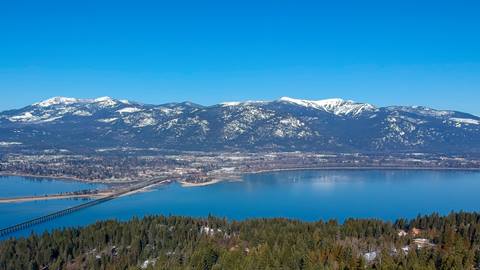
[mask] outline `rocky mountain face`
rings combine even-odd
[[[106,97],[94,99],[81,99],[56,97],[16,110],[0,112],[0,148],[49,149],[64,149],[68,150],[128,147],[208,151],[229,150],[263,151],[311,151],[380,153],[403,152],[466,153],[480,153],[480,117],[461,112],[436,110],[424,107],[378,107],[368,104],[339,99],[314,100],[303,100],[284,97],[274,101],[227,102],[211,106],[204,106],[187,102],[158,105],[149,105]]]

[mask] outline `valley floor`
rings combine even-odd
[[[344,153],[276,152],[256,153],[222,152],[206,153],[200,152],[156,153],[140,153],[136,154],[126,153],[120,151],[106,155],[94,154],[40,154],[36,153],[24,154],[7,153],[0,156],[0,174],[69,179],[94,183],[104,183],[114,185],[128,185],[158,179],[178,179],[185,185],[192,186],[210,184],[226,179],[238,179],[245,174],[287,170],[326,169],[387,169],[480,170],[480,157],[436,154],[414,153],[390,154],[381,155],[377,154]]]

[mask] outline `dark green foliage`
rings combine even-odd
[[[473,269],[480,264],[480,214],[460,212],[443,217],[438,215],[420,216],[413,220],[399,220],[393,223],[376,220],[346,220],[342,225],[334,221],[312,223],[282,219],[255,219],[238,222],[215,218],[197,219],[185,217],[146,217],[142,219],[133,219],[128,222],[106,221],[82,228],[74,228],[0,242],[0,269],[49,269],[139,269],[143,267],[148,269],[368,269]],[[429,239],[434,245],[418,249],[414,242],[415,237]],[[414,228],[420,229],[420,235],[398,236],[399,230],[409,231]],[[378,254],[375,259],[368,261],[363,254],[374,251]],[[398,250],[407,245],[411,250],[406,254]]]

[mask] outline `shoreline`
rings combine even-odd
[[[416,167],[408,166],[410,167],[390,166],[373,166],[371,167],[309,167],[287,168],[266,169],[253,171],[242,172],[230,175],[226,174],[223,176],[217,176],[211,180],[205,182],[195,183],[189,182],[182,180],[174,180],[177,182],[183,187],[187,188],[192,187],[198,187],[211,185],[226,181],[241,181],[244,175],[280,172],[297,171],[324,171],[347,170],[396,170],[401,171],[401,170],[424,171],[461,171],[480,172],[480,168],[443,167]],[[88,180],[74,177],[64,176],[56,176],[38,175],[15,173],[4,173],[0,172],[0,176],[14,176],[30,178],[49,179],[80,182],[90,184],[103,184],[108,186],[105,190],[107,190],[112,187],[129,185],[143,182],[136,180],[128,180],[124,182],[115,181],[111,182],[104,180]],[[136,191],[139,192],[146,192],[144,191]]]
[[[480,168],[460,168],[438,167],[383,167],[378,167],[312,167],[290,168],[272,169],[244,172],[233,175],[226,175],[223,177],[216,177],[213,179],[205,182],[197,183],[192,183],[184,181],[178,181],[182,187],[198,187],[211,185],[227,181],[241,181],[245,175],[253,174],[272,173],[277,172],[300,171],[325,171],[348,170],[354,171],[357,170],[395,170],[402,171],[400,170],[423,171],[465,171],[480,172]]]
[[[70,199],[98,199],[116,194],[115,189],[111,189],[109,190],[93,194],[54,194],[39,196],[30,196],[14,197],[0,198],[0,204],[31,202],[34,201],[55,200]],[[153,187],[158,186],[165,185],[171,183],[171,180],[164,180],[157,183],[153,183],[136,190],[131,191],[126,193],[119,196],[120,197],[131,195],[138,193],[149,192]]]
[[[328,171],[329,170],[409,170],[413,171],[417,170],[422,171],[437,171],[435,170],[442,171],[479,171],[480,173],[480,168],[461,168],[439,167],[397,167],[393,166],[389,167],[377,166],[375,167],[312,167],[290,168],[272,169],[255,171],[243,173],[243,175],[248,174],[257,174],[274,172],[291,171],[301,171],[303,170],[308,171],[312,171],[316,170],[320,171],[324,170]]]
[[[139,193],[149,192],[152,191],[152,188],[158,186],[166,185],[171,183],[173,181],[171,180],[163,180],[163,181],[145,186],[140,189],[135,190],[121,195],[118,197],[122,197]]]
[[[226,179],[224,180],[217,178],[204,182],[198,183],[194,183],[183,181],[178,181],[182,187],[187,188],[194,187],[198,187],[212,185],[225,181],[227,181]]]
[[[69,176],[59,176],[37,175],[30,174],[16,173],[10,173],[0,172],[0,177],[4,177],[13,176],[29,178],[46,179],[46,180],[51,179],[66,181],[70,181],[79,182],[90,184],[103,184],[109,186],[119,186],[133,184],[141,182],[141,181],[129,180],[122,182],[123,181],[118,181],[96,180],[90,180]]]
[[[0,204],[17,203],[29,202],[36,201],[55,200],[68,199],[96,199],[108,196],[113,194],[113,192],[107,192],[105,193],[94,194],[66,195],[54,195],[40,196],[34,197],[36,196],[26,197],[20,197],[4,198],[0,198]]]

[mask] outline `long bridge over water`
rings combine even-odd
[[[52,220],[75,212],[80,210],[100,204],[109,201],[126,194],[145,188],[149,186],[161,184],[170,182],[170,180],[154,180],[126,189],[122,190],[114,194],[101,198],[97,199],[75,206],[65,209],[46,215],[17,224],[6,228],[0,229],[0,239],[12,233],[26,229],[41,223],[47,222]]]

